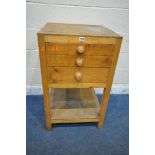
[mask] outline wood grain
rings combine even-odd
[[[47,43],[46,46],[46,53],[49,54],[53,54],[57,55],[62,54],[68,54],[68,50],[69,46],[66,44],[61,44],[51,43]]]
[[[48,83],[48,87],[51,88],[106,88],[106,85],[108,84],[104,83]]]
[[[57,43],[64,43],[62,44],[66,43],[73,44],[81,43],[81,41],[79,39],[80,36],[71,36],[55,35],[47,35],[43,36],[45,37],[45,42],[50,43],[48,42]],[[87,44],[104,44],[102,43],[107,44],[114,44],[115,42],[115,38],[111,38],[97,37],[85,37],[85,39],[84,43]]]
[[[101,26],[64,24],[48,24],[38,32],[38,39],[40,56],[40,60],[42,79],[43,90],[44,100],[44,105],[46,124],[47,129],[51,129],[51,124],[56,123],[66,123],[89,122],[98,122],[98,126],[100,129],[103,125],[110,93],[119,53],[122,40],[122,37],[113,32],[106,28]],[[105,88],[104,95],[103,93],[101,105],[98,102],[95,92],[93,88]],[[79,52],[80,53],[76,52],[78,47]]]
[[[97,122],[98,120],[99,107],[100,107],[97,97],[94,94],[94,89],[77,89],[73,88],[75,89],[54,89],[54,90],[51,95],[53,96],[52,112],[52,122],[57,123],[64,123],[68,122],[73,123],[86,121],[84,122]]]
[[[49,93],[48,87],[47,76],[47,69],[46,62],[45,49],[44,36],[40,35],[38,35],[39,50],[40,62],[41,69],[42,81],[43,90],[44,100],[44,109],[45,113],[46,127],[49,130],[51,130],[51,113],[50,108]]]
[[[67,67],[48,67],[48,83],[54,84],[75,83],[106,83],[108,79],[109,72],[109,68],[85,68]],[[82,78],[80,82],[75,80],[75,73],[78,72],[79,70],[82,74]]]
[[[107,37],[113,37],[120,38],[121,36],[109,29],[103,26],[99,25],[90,25],[76,24],[56,23],[48,23],[37,33],[40,34],[46,34],[50,35],[48,34],[56,35],[54,34],[59,35],[76,35],[81,36],[79,35],[88,36],[93,36],[104,37],[102,36]]]
[[[85,48],[84,54],[82,55],[91,55],[95,56],[100,55],[108,55],[112,56],[113,54],[114,48],[113,44],[82,44]],[[77,53],[77,47],[80,45],[78,44],[70,44],[69,47],[69,54],[72,55],[76,55]]]
[[[117,39],[116,42],[114,51],[115,53],[113,58],[112,65],[110,70],[109,77],[107,82],[107,86],[104,91],[104,93],[102,97],[102,99],[100,111],[100,116],[98,126],[99,128],[103,128],[102,127],[104,123],[105,116],[108,104],[108,102],[110,94],[112,83],[116,67],[118,59],[120,49],[121,45],[122,39]]]
[[[67,55],[48,55],[47,58],[47,65],[49,66],[66,67],[77,67],[76,60],[79,57],[83,59],[83,63],[82,67],[110,67],[112,62],[112,57],[110,56],[83,56]]]
[[[64,54],[77,55],[78,53],[78,47],[82,46],[83,48],[84,46],[84,51],[82,55],[94,55],[92,56],[101,55],[111,55],[109,56],[113,55],[114,48],[113,44],[88,44],[84,43],[80,44],[81,43],[77,44],[63,43],[47,43],[46,46],[47,44],[46,50],[47,54],[57,54],[55,55]]]

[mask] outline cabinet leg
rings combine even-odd
[[[50,131],[52,128],[52,124],[51,123],[47,123],[46,121],[46,129]]]
[[[43,92],[44,100],[44,104],[45,120],[46,127],[49,131],[51,128],[51,108],[49,98],[49,91],[47,77],[47,73],[46,58],[46,50],[45,39],[43,35],[38,35],[39,49],[40,53],[39,51],[40,60],[41,72],[42,80]]]
[[[99,117],[98,128],[102,128],[104,123],[106,112],[108,104],[109,97],[110,93],[110,89],[106,88],[105,87],[104,94],[102,96],[102,100],[100,108],[100,113]]]
[[[44,96],[44,104],[45,118],[45,122],[47,123],[45,123],[47,130],[51,130],[52,129],[51,118],[51,105],[50,101],[49,92],[48,88],[47,88],[43,90]]]
[[[47,116],[47,113],[45,111],[45,121],[46,129],[50,131],[52,128],[51,120],[51,116]]]

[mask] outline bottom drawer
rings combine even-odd
[[[48,67],[48,83],[54,84],[73,83],[106,83],[108,78],[109,72],[109,68],[86,68],[68,67]],[[81,76],[79,80],[77,77],[77,74]]]

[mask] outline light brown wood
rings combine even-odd
[[[48,55],[47,58],[47,64],[50,68],[50,66],[61,67],[74,67],[78,66],[87,67],[110,67],[112,62],[112,57],[110,56],[82,56],[78,57],[80,56],[70,55]],[[83,59],[82,60],[79,65],[77,65],[77,61],[79,61],[79,59]]]
[[[84,119],[86,118],[81,118],[79,119],[72,119],[74,120],[70,119],[69,120],[67,119],[54,119],[50,120],[54,123],[52,124],[65,123],[80,123],[93,122],[98,122],[99,120],[99,118],[90,118]]]
[[[49,34],[53,35],[57,34],[55,35],[66,35],[71,36],[69,35],[73,36],[71,35],[89,36],[106,37],[110,37],[121,38],[121,36],[109,29],[103,26],[99,25],[91,25],[75,24],[58,23],[48,23],[37,33],[40,34],[45,34],[49,35]]]
[[[46,35],[44,36],[45,38],[45,42],[49,43],[49,42],[53,43],[62,44],[68,43],[66,44],[81,44],[81,41],[79,40],[80,36],[69,36],[53,35]],[[104,44],[102,43],[107,44],[114,44],[115,42],[115,38],[111,38],[97,37],[85,37],[84,45],[85,44]]]
[[[51,88],[106,88],[106,85],[108,84],[104,83],[48,83],[48,87]]]
[[[102,26],[91,25],[69,24],[47,23],[38,33],[38,38],[40,58],[41,73],[42,77],[42,81],[44,100],[44,105],[46,124],[47,129],[50,130],[52,124],[59,123],[97,122],[100,129],[103,125],[104,121],[109,98],[110,92],[115,71],[121,45],[122,37],[110,30]],[[102,98],[101,106],[98,102],[95,92],[93,88],[105,88]]]
[[[114,51],[115,53],[113,59],[112,66],[110,70],[109,78],[107,82],[107,87],[106,87],[103,95],[102,98],[101,106],[100,111],[100,116],[98,126],[99,128],[103,128],[101,127],[103,126],[106,112],[109,98],[110,93],[113,79],[115,71],[118,58],[121,45],[122,39],[117,39],[116,42]]]
[[[45,51],[44,36],[38,36],[39,49],[40,61],[41,70],[42,80],[43,91],[44,99],[44,106],[46,127],[49,130],[51,130],[51,124],[52,126],[51,117],[50,104],[49,97],[47,77],[47,71],[46,67],[47,69],[46,62]]]
[[[108,55],[112,56],[114,51],[114,46],[111,44],[84,44],[82,45],[84,48],[84,52],[81,53],[84,55],[91,55],[95,56],[100,55]],[[69,47],[69,54],[72,55],[76,55],[78,53],[77,50],[78,44],[70,44]]]
[[[78,55],[76,54],[87,55],[111,55],[109,56],[113,55],[114,49],[114,48],[113,44],[72,44],[66,43],[68,44],[64,43],[47,43],[46,46],[46,50],[47,54],[53,54],[58,55],[63,54]]]
[[[77,80],[75,78],[75,73],[79,71],[82,75],[82,80],[81,78],[80,83],[106,83],[108,79],[109,73],[109,68],[79,68],[81,69],[74,67],[48,67],[48,83],[62,84],[67,83],[77,83]]]
[[[51,43],[47,43],[46,46],[46,50],[47,54],[57,54],[55,55],[64,54],[68,54],[68,50],[69,46],[66,44],[59,44]]]
[[[53,96],[52,107],[52,122],[57,123],[64,123],[68,122],[72,123],[81,122],[98,122],[98,115],[100,106],[97,98],[94,92],[94,89],[77,89],[73,88],[75,89],[54,89],[54,90],[51,95]]]

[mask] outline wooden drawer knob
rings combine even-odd
[[[76,72],[75,74],[75,78],[78,82],[79,81],[82,79],[82,73],[80,72]]]
[[[83,54],[85,50],[84,46],[79,46],[77,47],[77,51],[79,54]]]
[[[76,61],[76,65],[80,67],[83,66],[83,58],[77,58]]]

